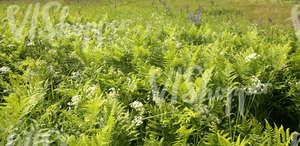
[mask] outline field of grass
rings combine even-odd
[[[17,145],[86,145],[90,146],[107,145],[111,146],[126,145],[167,146],[171,145],[252,146],[280,146],[297,145],[300,128],[300,51],[297,36],[291,18],[291,9],[298,1],[272,0],[175,0],[171,1],[157,0],[102,0],[26,1],[1,0],[0,5],[0,140],[0,145],[12,146]]]

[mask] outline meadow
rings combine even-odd
[[[300,129],[300,54],[298,34],[291,12],[292,8],[299,2],[295,0],[137,0],[61,0],[57,1],[1,0],[0,6],[0,145],[10,146],[19,145],[33,146],[44,145],[97,146],[101,145],[110,146],[142,145],[151,146],[167,146],[171,145],[186,146],[198,145],[205,146],[296,146],[299,142],[298,137]]]

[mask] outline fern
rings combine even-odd
[[[188,142],[188,140],[190,136],[194,131],[194,129],[193,128],[189,128],[189,129],[184,126],[181,126],[176,132],[178,136],[177,137],[175,143],[173,144],[177,146],[186,145]]]
[[[78,111],[83,111],[84,122],[88,122],[88,126],[86,131],[88,135],[82,134],[76,140],[75,136],[71,136],[68,141],[69,145],[95,145],[93,146],[102,145],[129,145],[131,141],[136,140],[137,136],[135,129],[129,120],[128,114],[124,112],[123,106],[116,101],[113,97],[109,96],[106,99],[102,97],[95,96],[90,99],[87,103],[79,107]],[[118,137],[118,141],[113,140]],[[100,126],[100,129],[96,128]]]
[[[234,141],[230,138],[228,133],[227,133],[222,130],[221,131],[217,129],[217,125],[216,124],[212,124],[210,127],[210,134],[209,132],[207,136],[205,136],[205,142],[202,144],[207,145],[225,146],[233,146],[231,145],[238,146],[246,146],[250,144],[249,140],[245,138],[241,139],[241,135],[238,135],[236,140]]]
[[[266,128],[264,132],[264,140],[262,144],[260,145],[265,145],[284,146],[288,146],[290,143],[292,139],[292,136],[297,133],[290,133],[289,129],[284,130],[283,125],[282,127],[281,125],[279,129],[275,124],[275,126],[273,129],[271,126],[268,122],[269,121],[265,121],[266,123]]]
[[[205,139],[206,139],[205,143],[203,144],[207,145],[222,146],[231,146],[231,138],[228,138],[228,134],[224,134],[223,131],[216,131],[218,132],[208,134]]]

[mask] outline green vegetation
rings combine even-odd
[[[229,145],[248,146],[264,145],[269,146],[288,146],[300,128],[300,53],[297,38],[291,24],[284,20],[290,17],[290,8],[296,1],[216,1],[167,1],[164,7],[164,1],[135,1],[131,0],[113,1],[93,1],[77,2],[64,0],[59,2],[38,2],[23,1],[0,1],[0,145],[95,145],[200,145],[225,146]],[[276,15],[263,11],[270,8],[282,9],[283,15]],[[251,8],[261,11],[250,12]],[[43,11],[51,4],[48,11]]]

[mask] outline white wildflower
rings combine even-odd
[[[258,58],[256,57],[260,57],[261,56],[255,53],[253,53],[249,55],[246,57],[246,62],[250,62],[252,60]]]
[[[135,110],[139,112],[144,113],[145,109],[144,110],[144,105],[139,101],[135,101],[131,103],[130,102],[130,107],[134,108]]]
[[[150,97],[152,96],[148,95],[147,98],[148,102],[151,98]]]
[[[132,122],[134,125],[139,126],[143,124],[143,120],[142,122],[143,117],[141,116],[135,116]]]
[[[266,92],[266,90],[269,85],[270,84],[265,84],[260,81],[257,77],[253,76],[251,78],[252,85],[251,86],[247,88],[248,94],[259,94],[265,92]]]
[[[96,35],[101,35],[101,30],[96,29],[92,29],[92,32]]]
[[[10,70],[10,68],[5,66],[4,66],[0,68],[0,74],[4,74],[9,72]]]
[[[80,75],[80,74],[79,70],[78,72],[74,72],[72,73],[72,77],[70,78],[75,79]]]
[[[117,93],[115,88],[113,87],[109,89],[109,91],[108,95],[111,96],[115,96]]]
[[[35,43],[31,41],[26,45],[29,46],[33,46],[34,44]]]
[[[174,41],[178,40],[174,37],[172,37],[172,40]]]
[[[183,43],[177,42],[175,48],[177,49],[181,48],[182,44]]]
[[[75,95],[77,96],[72,97],[71,102],[68,103],[69,106],[75,106],[75,108],[77,108],[79,101],[80,103],[81,97],[80,95]]]

